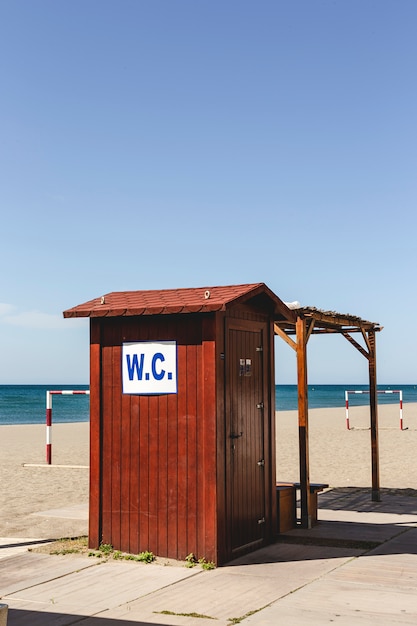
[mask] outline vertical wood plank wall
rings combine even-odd
[[[89,496],[89,543],[90,547],[98,547],[101,540],[101,438],[101,425],[100,418],[101,404],[100,400],[101,396],[100,387],[101,382],[100,378],[101,374],[101,346],[100,327],[95,320],[90,320],[90,473]]]
[[[216,438],[217,434],[216,415],[215,317],[190,314],[92,320],[91,361],[91,432],[94,439],[91,450],[91,479],[93,487],[90,515],[90,546],[108,542],[120,550],[136,553],[147,550],[173,558],[184,559],[190,551],[213,562],[217,560],[216,493]],[[178,393],[158,396],[122,395],[121,362],[121,344],[126,341],[167,340],[176,339],[178,350]],[[96,344],[101,340],[101,350]]]

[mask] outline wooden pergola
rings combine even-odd
[[[293,308],[294,317],[289,320],[277,319],[274,324],[275,334],[281,337],[296,353],[297,365],[298,399],[299,453],[301,505],[301,525],[306,528],[311,528],[310,502],[309,451],[307,351],[307,343],[312,334],[318,335],[322,334],[337,333],[342,335],[368,360],[369,382],[372,479],[372,501],[380,501],[379,466],[377,391],[376,372],[376,333],[383,329],[379,324],[363,320],[359,317],[328,311],[322,311],[312,307]],[[358,332],[363,338],[364,347],[352,336]]]

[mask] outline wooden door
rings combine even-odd
[[[257,324],[254,329],[248,324],[230,322],[227,329],[226,372],[226,434],[227,474],[226,481],[230,551],[232,555],[239,552],[260,547],[265,539],[266,526],[265,485],[265,427],[264,418],[266,398],[265,398],[263,345],[266,326],[262,328]]]

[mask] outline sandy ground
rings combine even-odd
[[[369,407],[349,407],[349,417],[350,431],[346,426],[345,408],[313,409],[309,411],[309,441],[310,481],[327,483],[332,487],[368,487],[372,485],[371,470],[371,443]],[[403,404],[403,430],[400,429],[399,404],[383,405],[378,406],[379,437],[380,483],[381,488],[406,488],[417,489],[417,403]],[[280,481],[299,481],[298,454],[298,418],[296,412],[278,412],[277,417],[277,476]]]
[[[0,426],[0,537],[54,538],[87,534],[87,523],[84,515],[78,517],[77,508],[88,503],[89,473],[88,467],[89,443],[89,423],[57,424],[53,425],[52,456],[53,466],[45,466],[45,425]],[[310,409],[309,426],[310,460],[310,481],[327,483],[332,487],[369,487],[371,483],[371,449],[368,407],[354,407],[349,410],[351,431],[346,428],[345,409]],[[397,404],[379,406],[380,485],[384,488],[417,489],[417,404],[404,404],[403,413],[404,430],[400,431],[399,408]],[[297,411],[277,412],[277,478],[281,481],[299,481]],[[54,510],[73,508],[74,518],[55,516]],[[27,464],[41,464],[40,468]]]
[[[40,516],[39,513],[66,507],[74,507],[88,503],[89,479],[89,423],[78,423],[74,424],[54,424],[52,428],[52,458],[53,466],[46,466],[46,426],[40,425],[0,426],[0,537],[54,538],[87,534],[87,522],[82,519],[68,519],[49,514]],[[26,466],[23,464],[40,464],[41,467]],[[59,465],[82,466],[86,467],[59,467]]]

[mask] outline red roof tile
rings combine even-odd
[[[233,303],[243,302],[261,294],[266,294],[275,305],[276,310],[287,312],[290,318],[292,313],[281,300],[263,283],[237,285],[178,289],[113,292],[66,310],[63,314],[65,318],[78,317],[129,316],[183,313],[210,312],[224,310]]]

